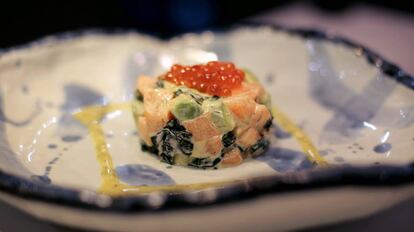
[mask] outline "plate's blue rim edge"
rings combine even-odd
[[[403,165],[379,165],[362,167],[342,166],[303,171],[283,175],[254,178],[233,184],[229,186],[189,192],[158,192],[134,196],[112,197],[92,192],[88,192],[85,198],[85,191],[52,185],[37,183],[27,179],[6,173],[0,170],[0,190],[13,196],[31,200],[102,212],[137,212],[148,211],[159,212],[173,209],[205,206],[245,199],[263,194],[288,192],[349,185],[373,187],[384,187],[414,183],[414,162]],[[269,27],[274,30],[286,32],[300,37],[324,40],[344,45],[350,48],[359,49],[368,62],[377,67],[384,73],[410,89],[414,90],[414,77],[370,49],[362,45],[341,36],[331,35],[317,29],[299,28],[290,28],[285,26],[258,22],[244,22],[237,25],[212,31],[225,31],[245,27]],[[40,45],[52,38],[58,41],[76,38],[89,34],[121,34],[131,32],[138,32],[144,35],[149,35],[132,29],[116,29],[112,30],[94,29],[92,30],[84,30],[51,35],[27,44],[4,49],[0,49],[0,56],[12,51]],[[156,204],[152,203],[154,194],[158,194],[156,199],[162,199]],[[211,199],[211,194],[206,194],[206,191],[216,191],[215,198]],[[150,35],[152,38],[160,39]]]

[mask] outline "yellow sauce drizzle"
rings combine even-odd
[[[104,132],[99,122],[107,114],[114,111],[123,110],[131,110],[131,103],[122,103],[120,104],[114,104],[99,106],[91,106],[83,108],[82,110],[74,114],[75,118],[88,128],[89,134],[91,137],[95,146],[97,160],[101,170],[101,185],[98,191],[105,194],[112,195],[125,195],[140,194],[158,191],[171,191],[173,192],[185,190],[198,190],[213,187],[218,187],[233,183],[236,181],[190,184],[182,185],[158,186],[132,186],[127,184],[121,183],[114,168],[112,159],[107,147],[107,144],[105,140]]]
[[[284,130],[291,134],[297,141],[300,145],[302,149],[305,153],[310,161],[320,166],[325,166],[328,164],[320,155],[318,151],[309,138],[303,131],[292,122],[291,121],[284,113],[275,107],[273,105],[272,110],[272,112],[275,117],[276,123],[281,126]]]
[[[74,117],[87,127],[94,144],[96,152],[96,157],[101,170],[101,185],[98,191],[102,193],[115,196],[118,195],[125,195],[142,194],[157,191],[167,191],[174,192],[186,190],[199,190],[214,187],[219,187],[234,183],[240,182],[242,181],[230,181],[206,183],[188,184],[161,186],[132,186],[127,184],[121,183],[115,171],[112,159],[107,147],[103,130],[100,124],[100,120],[107,114],[114,111],[125,110],[131,110],[131,103],[121,103],[119,104],[102,105],[85,107],[80,111],[75,113]],[[319,165],[326,165],[327,163],[318,153],[317,149],[313,145],[306,135],[297,127],[280,111],[275,108],[272,109],[274,115],[277,115],[276,120],[279,125],[285,130],[292,134],[298,141],[310,160]]]

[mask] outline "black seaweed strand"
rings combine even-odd
[[[185,155],[190,156],[193,150],[193,144],[191,141],[192,135],[179,123],[177,119],[174,119],[169,121],[166,125],[161,131],[156,134],[158,135],[151,138],[151,139],[158,151],[158,154],[162,161],[171,164],[175,164],[174,160],[176,152],[171,144],[174,140],[177,143],[179,151]]]
[[[266,122],[264,125],[264,129],[267,131],[269,131],[273,124],[273,117],[272,117],[267,121]]]
[[[156,83],[156,87],[160,88],[164,88],[165,84],[164,86],[164,81],[162,80],[158,80]]]
[[[143,97],[142,93],[138,90],[135,90],[134,95],[135,95],[135,99],[142,102],[144,100]]]
[[[182,94],[185,94],[189,96],[195,100],[193,101],[195,101],[200,105],[202,105],[203,101],[209,98],[210,97],[204,97],[199,95],[192,92],[187,91],[182,89],[180,89],[176,90],[173,94],[173,96],[174,98]]]
[[[222,143],[225,148],[229,147],[234,144],[234,143],[236,139],[236,138],[233,132],[231,131],[227,133],[222,136]]]
[[[250,153],[254,156],[262,153],[266,151],[268,148],[270,144],[269,140],[265,139],[266,138],[261,138],[255,143],[257,144],[252,145],[249,150],[250,150]]]

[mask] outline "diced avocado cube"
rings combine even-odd
[[[141,101],[134,100],[131,105],[133,114],[137,117],[143,115],[144,113],[144,109],[143,102]]]
[[[177,165],[187,166],[189,162],[190,159],[189,156],[179,153],[176,153],[174,157],[174,163]]]
[[[269,94],[267,93],[263,94],[261,97],[260,95],[259,102],[259,103],[265,105],[270,111],[271,107],[271,98]]]
[[[243,69],[243,70],[245,74],[245,80],[249,83],[259,83],[258,79],[257,78],[252,72],[247,69]]]
[[[202,114],[202,109],[200,105],[195,102],[192,98],[184,95],[181,95],[173,99],[172,107],[171,111],[174,116],[180,121],[183,121],[192,119],[197,117]]]
[[[225,133],[234,129],[235,125],[231,112],[229,110],[222,101],[217,99],[216,100],[210,99],[212,100],[208,100],[204,101],[202,106],[204,111],[207,111],[211,113],[211,117],[214,124],[219,130],[221,133]]]

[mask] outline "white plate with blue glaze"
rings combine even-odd
[[[347,40],[311,30],[292,30],[261,25],[236,27],[225,31],[183,35],[165,41],[134,32],[107,33],[100,31],[90,31],[49,37],[25,46],[4,50],[0,54],[0,180],[1,198],[22,209],[43,219],[78,227],[106,230],[135,230],[139,226],[148,230],[176,228],[181,231],[221,229],[231,230],[254,229],[258,226],[264,230],[295,229],[367,215],[401,201],[413,195],[414,165],[414,81],[412,77],[374,53]],[[272,95],[272,102],[277,110],[272,142],[269,151],[236,167],[213,170],[204,170],[167,165],[141,149],[133,118],[128,106],[133,96],[135,78],[140,74],[155,76],[167,70],[173,63],[194,64],[218,59],[231,61],[254,72]],[[76,113],[92,107],[100,120],[98,135],[75,119]],[[312,215],[300,214],[315,209],[319,209]],[[105,150],[104,155],[97,153],[97,149]],[[207,229],[199,224],[210,225]]]

